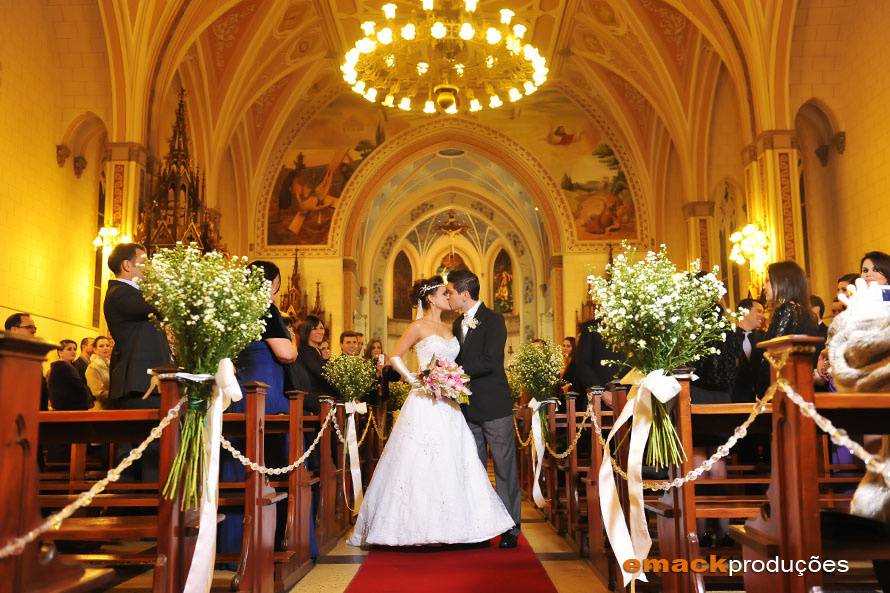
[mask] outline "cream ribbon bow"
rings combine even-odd
[[[647,580],[644,572],[630,573],[624,569],[625,561],[631,559],[643,560],[647,557],[652,544],[646,521],[643,503],[643,486],[641,473],[645,449],[653,419],[651,396],[663,403],[667,403],[680,392],[681,387],[677,379],[661,370],[655,370],[646,375],[634,369],[619,382],[632,385],[627,401],[608,436],[598,476],[601,511],[609,540],[622,573],[625,587],[634,579]],[[629,530],[625,520],[615,481],[608,445],[621,426],[632,419],[628,458]]]
[[[204,469],[205,481],[202,491],[199,530],[190,568],[183,593],[208,593],[212,585],[216,548],[220,444],[221,440],[223,411],[233,402],[240,401],[243,396],[235,374],[234,366],[229,358],[225,358],[220,361],[216,375],[194,375],[186,373],[176,373],[177,377],[196,382],[215,381],[215,387],[208,410],[204,428],[207,465]]]
[[[531,458],[534,477],[532,494],[533,500],[537,507],[543,508],[545,504],[545,500],[539,484],[539,479],[542,468],[545,449],[543,438],[542,418],[538,412],[542,405],[554,400],[547,400],[539,402],[533,397],[526,406],[532,410],[531,430],[532,432],[534,451]]]
[[[350,401],[345,402],[345,411],[347,415],[347,450],[349,458],[351,479],[352,483],[354,500],[353,505],[353,514],[358,514],[363,498],[363,492],[357,435],[357,429],[355,419],[355,414],[364,414],[368,413],[368,408],[366,402]]]

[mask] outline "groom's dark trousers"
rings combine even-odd
[[[486,444],[494,461],[497,493],[516,524],[512,531],[518,534],[521,518],[521,499],[514,433],[512,401],[504,367],[504,352],[507,334],[504,318],[481,304],[475,313],[476,327],[468,329],[464,338],[461,324],[463,316],[454,321],[453,332],[461,341],[461,349],[456,361],[470,377],[470,404],[462,407],[475,441],[481,462],[487,467]]]

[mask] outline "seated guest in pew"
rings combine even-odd
[[[323,360],[326,361],[330,359],[331,353],[330,342],[326,339],[321,342],[318,348],[319,351]]]
[[[860,277],[860,275],[857,271],[857,273],[851,273],[845,274],[839,277],[837,281],[837,294],[845,293],[848,285],[854,284],[856,279]]]
[[[772,263],[768,266],[764,292],[768,304],[773,310],[771,320],[764,339],[768,340],[787,335],[817,335],[817,321],[809,304],[810,291],[805,273],[798,264],[790,260]],[[762,397],[766,392],[771,382],[770,365],[759,349],[756,365],[756,384],[758,397]]]
[[[73,363],[77,355],[77,344],[72,340],[61,340],[58,350],[59,359],[51,364],[50,371],[47,381],[50,404],[53,410],[89,410],[93,404],[93,398],[87,387]]]
[[[810,303],[812,311],[816,315],[818,322],[817,328],[818,336],[826,338],[828,334],[828,325],[824,322],[825,312],[825,305],[823,300],[817,295],[810,295]]]
[[[94,407],[101,409],[108,409],[108,398],[110,377],[109,372],[109,364],[111,353],[111,343],[108,337],[98,336],[93,341],[93,353],[89,364],[85,372],[86,383],[95,401]]]
[[[262,269],[265,278],[271,282],[268,311],[265,320],[266,327],[260,339],[247,345],[235,361],[239,383],[259,381],[266,384],[265,411],[266,415],[285,414],[289,413],[289,401],[285,395],[287,367],[296,361],[298,353],[286,324],[274,301],[280,289],[281,277],[278,267],[272,262],[257,260],[248,266]],[[221,553],[236,553],[240,551],[243,528],[243,508],[226,508],[225,518],[219,527],[218,548]],[[271,434],[265,436],[265,466],[270,467],[288,466],[289,434]],[[223,482],[240,482],[245,480],[245,470],[241,463],[230,456],[222,456],[219,479]],[[287,501],[283,500],[276,505],[276,542],[283,540],[287,516]],[[234,413],[244,413],[246,402],[243,398],[240,402],[233,402],[229,410]],[[313,556],[318,556],[314,547],[314,527],[310,521],[310,538]],[[236,448],[243,449],[244,439],[231,439]]]
[[[588,389],[595,386],[604,387],[616,378],[620,369],[618,364],[611,364],[607,361],[619,361],[620,357],[606,346],[604,340],[597,330],[597,323],[594,319],[581,325],[574,362],[574,389],[579,394],[576,403],[576,410],[586,410],[588,404],[587,397]]]
[[[568,336],[563,339],[561,348],[563,359],[563,367],[560,373],[560,378],[563,382],[562,389],[564,393],[572,392],[576,391],[574,384],[576,381],[574,376],[575,370],[575,362],[576,338],[573,336]]]
[[[299,345],[299,355],[296,363],[302,366],[309,380],[309,391],[315,394],[335,395],[335,391],[322,374],[323,368],[327,361],[322,354],[321,347],[325,339],[325,326],[319,318],[313,315],[307,315],[300,325],[298,333]]]
[[[340,345],[341,353],[344,354],[354,356],[360,356],[362,352],[360,340],[363,339],[361,334],[357,332],[348,330],[341,332],[340,339]]]
[[[73,363],[77,369],[81,376],[83,381],[86,382],[86,370],[89,365],[93,351],[93,339],[88,337],[82,339],[80,343],[80,354]]]
[[[159,408],[159,397],[142,398],[151,383],[147,370],[171,364],[170,348],[164,333],[152,323],[149,316],[157,314],[157,310],[146,302],[139,287],[139,281],[142,277],[146,251],[142,245],[134,243],[121,243],[114,247],[108,259],[108,266],[115,276],[109,283],[103,307],[108,328],[114,343],[109,366],[110,377],[109,398],[117,408]]]
[[[761,329],[765,319],[763,303],[747,297],[739,302],[739,307],[749,311],[738,323],[733,335],[736,345],[735,351],[736,357],[736,374],[731,396],[732,402],[755,402],[755,368],[753,363],[758,360],[756,355],[756,345],[764,339],[765,334]]]
[[[377,405],[380,397],[385,401],[389,402],[389,383],[393,381],[399,381],[402,376],[389,365],[383,349],[382,339],[376,337],[371,339],[364,351],[363,357],[373,362],[375,366],[377,376],[378,384],[372,387],[368,395],[364,401],[371,405]]]
[[[4,325],[4,330],[9,334],[14,336],[29,337],[36,336],[37,328],[29,313],[23,312],[18,312],[12,314],[6,318]],[[41,377],[41,383],[40,410],[44,411],[48,409],[48,391],[45,377]]]

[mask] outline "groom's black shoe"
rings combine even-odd
[[[518,544],[518,534],[511,531],[506,531],[502,536],[499,544],[499,548],[516,548]]]

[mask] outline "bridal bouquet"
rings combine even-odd
[[[634,262],[634,251],[627,243],[623,243],[625,252],[606,268],[606,277],[588,277],[591,293],[599,304],[597,329],[610,349],[625,358],[629,366],[644,375],[657,371],[669,374],[672,370],[685,367],[705,356],[718,353],[714,345],[722,341],[732,326],[717,304],[726,291],[717,275],[717,266],[703,275],[699,260],[693,261],[688,270],[681,271],[668,259],[665,245],[657,253],[649,251],[642,260]],[[681,462],[686,457],[665,404],[652,397],[652,426],[646,450],[646,463],[657,468]]]
[[[324,376],[343,398],[347,401],[357,401],[365,397],[377,381],[376,368],[373,361],[357,356],[342,354],[329,360],[325,365],[322,372]]]
[[[426,369],[419,373],[418,378],[426,391],[440,400],[444,398],[454,399],[460,404],[468,404],[470,392],[467,386],[470,380],[469,376],[465,374],[462,367],[455,362],[433,357]]]
[[[161,316],[153,321],[171,335],[175,361],[178,366],[193,374],[214,374],[223,358],[235,358],[247,344],[260,338],[265,328],[265,318],[269,305],[270,283],[264,278],[262,268],[247,268],[247,257],[228,257],[218,252],[202,253],[195,244],[187,245],[178,244],[172,248],[160,249],[146,262],[141,287],[146,300],[158,310]],[[188,409],[182,423],[182,440],[164,489],[164,495],[173,499],[181,489],[183,508],[197,507],[200,503],[205,463],[204,421],[214,388],[213,382],[187,384]]]

